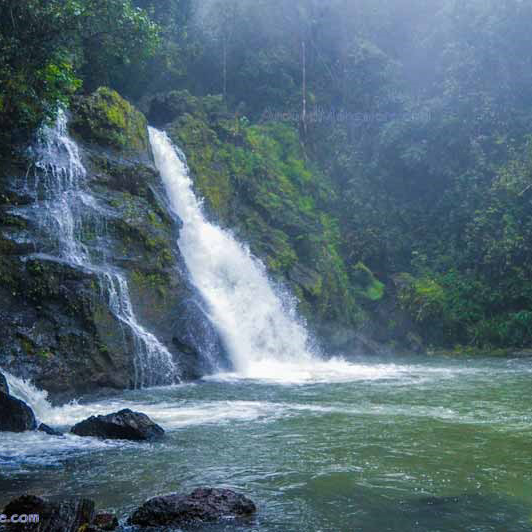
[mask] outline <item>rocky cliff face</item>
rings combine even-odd
[[[114,299],[123,299],[122,288],[113,279],[122,279],[127,283],[128,301],[118,301],[121,306],[130,304],[138,324],[169,353],[176,367],[176,379],[191,379],[213,370],[214,363],[224,359],[223,350],[217,336],[203,316],[200,299],[189,283],[176,243],[180,224],[168,210],[159,177],[153,166],[144,116],[112,91],[101,89],[88,98],[80,99],[71,111],[70,133],[81,148],[81,159],[87,171],[83,187],[73,196],[79,204],[73,220],[73,229],[85,259],[78,263],[66,259],[54,243],[54,231],[65,230],[43,221],[47,215],[46,191],[33,183],[46,169],[35,167],[35,154],[25,152],[0,163],[0,339],[0,366],[18,376],[32,379],[37,386],[50,392],[53,399],[60,400],[99,390],[132,388],[138,384],[160,384],[156,377],[144,382],[139,381],[139,342],[127,321],[128,308],[117,311]],[[112,276],[101,273],[103,266]]]

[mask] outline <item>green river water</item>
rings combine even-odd
[[[167,438],[161,443],[145,445],[98,442],[69,436],[63,439],[34,434],[0,436],[0,506],[24,491],[56,497],[81,495],[96,499],[99,508],[117,510],[122,518],[150,496],[207,485],[233,487],[255,500],[260,510],[254,522],[241,524],[229,522],[198,528],[202,530],[313,531],[517,531],[532,530],[532,360],[416,358],[354,361],[348,380],[339,375],[326,381],[317,375],[300,376],[300,382],[244,380],[228,375],[177,387],[129,392],[115,399],[43,411],[41,417],[51,424],[65,427],[91,414],[108,412],[127,406],[147,413],[167,430]]]

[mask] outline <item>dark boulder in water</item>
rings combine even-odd
[[[135,511],[129,520],[130,524],[145,527],[181,526],[187,524],[216,521],[226,518],[244,518],[249,517],[256,513],[256,506],[252,501],[243,495],[227,489],[200,488],[187,495],[177,493],[150,499]]]
[[[79,423],[70,430],[75,435],[87,437],[94,437],[102,439],[112,439],[138,441],[151,441],[159,439],[164,436],[164,430],[143,413],[134,412],[129,409],[125,409],[118,412],[104,416],[92,416],[86,420]]]
[[[57,431],[54,429],[45,424],[41,423],[38,428],[37,430],[45,433],[52,436],[63,436],[62,432]]]
[[[27,404],[20,400],[0,391],[0,431],[17,432],[22,432],[36,429],[37,425],[33,411]]]
[[[1,372],[0,375],[0,393],[9,394],[9,389],[7,381],[5,377]]]
[[[58,502],[51,502],[36,496],[30,495],[24,495],[8,503],[2,513],[9,518],[14,515],[21,516],[30,516],[39,515],[39,523],[29,523],[24,524],[18,523],[9,524],[6,528],[8,530],[25,531],[76,532],[82,527],[90,525],[93,518],[95,505],[93,501],[86,499],[79,498]]]

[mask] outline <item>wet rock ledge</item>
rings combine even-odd
[[[126,408],[118,412],[106,415],[93,416],[77,424],[71,429],[71,433],[81,437],[93,437],[101,439],[126,440],[141,442],[161,440],[165,433],[164,429],[151,420],[147,415]],[[63,436],[60,432],[42,423],[38,424],[33,410],[25,403],[9,394],[9,388],[5,376],[0,373],[0,432],[21,432],[38,430],[51,436]]]

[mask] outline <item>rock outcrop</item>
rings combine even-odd
[[[27,404],[20,400],[7,394],[0,392],[0,431],[17,432],[23,432],[36,429],[37,427],[35,416],[31,408]]]
[[[43,423],[41,423],[38,428],[37,430],[52,436],[62,436],[64,435],[60,432],[54,429]]]
[[[169,526],[178,527],[188,524],[217,521],[226,518],[236,519],[248,518],[256,513],[256,506],[252,501],[243,495],[227,489],[199,488],[188,495],[176,494],[152,498],[145,503],[135,511],[129,520],[130,524],[145,527],[164,527]]]
[[[164,430],[143,413],[134,412],[129,409],[125,409],[118,412],[104,416],[92,416],[86,420],[75,425],[71,430],[73,434],[86,437],[94,437],[102,439],[112,439],[138,441],[152,441],[160,439],[164,436]]]
[[[117,529],[119,525],[119,522],[115,514],[107,512],[102,512],[97,514],[94,518],[92,522],[92,526],[97,530],[104,531],[112,531]]]
[[[76,236],[93,257],[105,257],[106,265],[121,272],[128,284],[132,306],[139,322],[168,349],[178,366],[181,380],[195,379],[212,370],[211,360],[224,358],[224,352],[218,336],[198,308],[203,303],[190,283],[177,245],[180,223],[168,208],[164,189],[159,176],[153,165],[145,118],[116,93],[107,89],[101,89],[91,96],[79,99],[72,109],[71,134],[81,148],[81,157],[88,174],[82,183],[89,203],[79,205]],[[46,208],[31,187],[42,177],[24,150],[19,155],[0,163],[0,327],[0,366],[22,378],[29,379],[40,389],[47,390],[53,402],[61,402],[96,391],[129,389],[138,385],[135,367],[135,341],[111,307],[106,279],[101,273],[61,259],[50,235],[43,234],[42,221]]]

